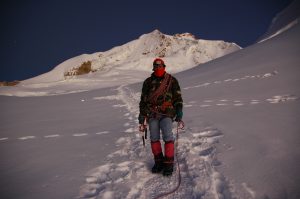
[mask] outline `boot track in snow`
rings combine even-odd
[[[141,141],[141,136],[137,131],[138,123],[136,119],[138,114],[138,107],[140,96],[140,92],[135,92],[127,86],[121,86],[117,88],[117,95],[98,98],[94,98],[97,100],[114,100],[123,102],[113,107],[125,107],[129,111],[124,116],[128,117],[129,122],[125,125],[127,129],[124,130],[127,134],[117,140],[117,144],[122,148],[106,157],[107,163],[96,168],[88,172],[86,176],[86,183],[80,187],[79,198],[156,198],[164,194],[172,191],[178,184],[178,167],[176,163],[174,166],[174,171],[173,175],[169,177],[165,177],[159,174],[151,174],[151,167],[153,163],[153,159],[149,142],[144,149]],[[216,157],[216,149],[215,145],[223,134],[217,129],[209,126],[202,129],[198,127],[189,126],[187,122],[185,131],[181,133],[176,153],[178,154],[177,159],[181,172],[181,183],[176,192],[169,195],[163,198],[202,198],[206,199],[223,198],[230,198],[230,193],[225,179],[215,168],[219,163]],[[176,130],[174,127],[173,131],[175,134]]]

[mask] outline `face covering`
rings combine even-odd
[[[165,72],[165,68],[164,67],[160,67],[154,70],[154,72],[155,76],[160,77],[162,77],[163,76]]]

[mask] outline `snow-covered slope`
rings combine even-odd
[[[176,76],[181,84],[185,103],[184,108],[184,120],[186,124],[186,131],[180,135],[178,150],[178,160],[181,170],[182,181],[179,190],[166,198],[192,198],[213,199],[217,198],[266,199],[295,199],[300,198],[299,184],[300,180],[299,170],[300,166],[300,128],[299,124],[300,118],[300,60],[299,56],[300,48],[300,25],[297,24],[281,34],[267,40],[198,67],[176,74]],[[178,172],[169,179],[149,173],[151,162],[151,148],[143,149],[140,141],[140,137],[136,135],[135,124],[126,126],[126,132],[132,135],[120,138],[117,143],[123,147],[106,157],[109,162],[87,172],[86,182],[80,189],[80,195],[85,198],[91,198],[95,196],[99,198],[155,198],[174,189],[178,182]],[[128,113],[124,115],[131,123],[136,121],[141,84],[118,87],[116,95],[105,97],[97,97],[93,99],[103,103],[114,101],[127,109]]]
[[[216,145],[216,154],[221,165],[214,167],[224,176],[219,179],[225,185],[218,188],[222,190],[218,193],[226,198],[300,198],[299,190],[300,178],[299,172],[300,160],[300,128],[299,124],[300,118],[300,71],[299,62],[300,42],[299,38],[300,28],[299,24],[286,32],[263,43],[256,45],[210,63],[203,67],[196,68],[179,74],[183,86],[186,103],[185,120],[190,122],[189,126],[193,129],[197,122],[202,121],[213,125],[221,131],[224,137],[220,139],[220,144]],[[226,195],[226,191],[230,193],[230,197]]]
[[[70,59],[60,64],[51,71],[41,75],[21,82],[18,86],[11,88],[0,88],[0,94],[5,95],[27,96],[31,95],[35,96],[59,94],[74,92],[79,92],[85,90],[92,90],[98,88],[108,87],[141,81],[147,76],[152,67],[152,61],[157,57],[162,57],[165,61],[169,72],[173,73],[185,70],[225,55],[240,49],[238,45],[221,41],[212,41],[197,39],[192,35],[188,33],[178,34],[172,36],[164,34],[157,30],[148,34],[144,34],[137,39],[121,46],[115,47],[105,52],[99,52],[92,54],[84,54]],[[75,75],[77,70],[85,62],[90,62],[92,72],[85,75]]]

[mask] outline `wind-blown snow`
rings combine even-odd
[[[179,189],[167,198],[236,199],[300,199],[299,185],[300,181],[300,125],[300,73],[299,62],[300,42],[299,38],[300,28],[299,23],[281,33],[267,40],[182,72],[174,74],[180,83],[184,101],[184,114],[185,130],[179,132],[176,162],[180,166],[182,180]],[[179,172],[176,164],[174,173],[170,178],[152,174],[151,169],[153,162],[149,140],[144,148],[137,128],[138,104],[141,92],[142,82],[93,90],[86,85],[88,91],[63,95],[23,98],[0,96],[2,111],[0,115],[0,149],[1,153],[0,176],[0,194],[5,198],[155,198],[161,194],[170,191],[177,185]],[[65,90],[65,86],[72,86],[73,92],[77,85],[58,84],[55,88]],[[183,35],[193,42],[189,34]],[[150,68],[145,74],[152,73]],[[176,124],[172,132],[176,132]]]
[[[259,42],[262,42],[279,34],[280,34],[285,31],[297,24],[299,22],[300,12],[300,5],[299,1],[295,0],[289,5],[289,6],[282,11],[276,15],[269,27],[267,32],[265,34],[260,37]]]
[[[299,23],[299,19],[295,19],[295,20],[285,26],[279,30],[275,32],[275,33],[264,39],[260,41],[259,40],[259,44],[261,42],[263,42],[278,35],[291,28],[297,24]]]

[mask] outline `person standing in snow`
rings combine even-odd
[[[153,63],[153,74],[144,81],[139,105],[140,113],[138,118],[139,122],[139,130],[144,133],[147,122],[149,126],[151,143],[151,147],[155,163],[152,169],[152,173],[158,173],[163,172],[164,176],[172,175],[174,162],[174,138],[172,130],[172,123],[174,119],[177,122],[182,122],[183,112],[182,113],[183,103],[180,87],[177,79],[166,72],[165,69],[166,66],[161,58],[156,58]],[[161,131],[165,149],[165,154],[163,155],[160,139],[160,133]]]

